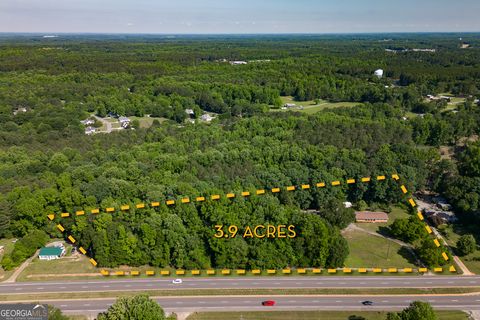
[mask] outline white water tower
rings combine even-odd
[[[379,79],[383,77],[384,71],[381,69],[377,69],[376,71],[375,69],[374,75],[379,78]]]

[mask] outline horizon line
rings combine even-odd
[[[168,33],[146,32],[62,32],[40,31],[30,32],[16,31],[12,32],[6,31],[0,31],[0,35],[45,35],[53,36],[58,35],[160,35],[164,36],[179,35],[201,35],[205,36],[220,35],[294,35],[368,35],[399,34],[475,34],[480,33],[480,30],[476,31],[403,31],[359,32],[295,32],[277,33],[273,32],[269,33],[218,33]]]

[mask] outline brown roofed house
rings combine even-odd
[[[356,222],[373,223],[384,223],[388,222],[388,214],[384,212],[376,212],[363,211],[359,212],[355,212],[356,220]]]

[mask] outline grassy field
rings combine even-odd
[[[195,313],[189,316],[186,320],[222,320],[226,319],[233,320],[317,320],[321,319],[330,320],[385,320],[388,312],[364,311],[308,311],[271,311],[269,312],[213,312]],[[436,311],[438,320],[465,320],[469,319],[468,315],[461,311]]]
[[[78,278],[85,279],[85,276],[81,276],[84,274],[99,274],[99,270],[92,265],[85,256],[79,254],[74,257],[67,256],[57,260],[46,261],[35,259],[32,262],[20,275],[17,281],[47,280],[64,279],[73,279]],[[74,277],[68,275],[79,275]]]
[[[285,97],[281,97],[283,104],[295,104],[297,107],[286,109],[272,109],[269,111],[276,112],[285,112],[290,110],[293,111],[297,111],[310,114],[330,108],[347,107],[352,107],[357,105],[361,105],[361,103],[351,102],[329,102],[325,100],[319,100],[318,105],[314,100],[308,101],[294,101],[292,96],[287,96]]]
[[[454,251],[456,247],[456,243],[462,234],[468,233],[466,229],[458,225],[442,225],[438,229],[444,237],[447,242]],[[460,257],[468,269],[472,272],[476,274],[480,274],[480,249],[477,244],[477,250],[473,253],[466,256]]]
[[[395,267],[399,268],[408,267],[415,267],[410,261],[409,252],[405,250],[398,244],[390,240],[368,234],[364,232],[356,230],[345,232],[344,236],[349,245],[350,253],[346,260],[345,265],[351,267],[377,267],[382,268]]]
[[[168,120],[169,119],[163,118],[146,117],[137,117],[133,116],[128,118],[131,120],[138,120],[140,124],[140,128],[149,128],[152,124],[154,120],[158,120],[161,123]]]
[[[12,252],[14,245],[15,244],[11,241],[14,239],[0,239],[0,246],[4,246],[4,250],[0,253],[0,262],[3,257],[4,254],[7,254]],[[6,280],[10,275],[13,271],[4,271],[0,266],[0,281]]]
[[[353,267],[380,267],[384,268],[393,267],[415,267],[410,261],[412,260],[409,252],[402,248],[402,246],[390,240],[376,236],[357,230],[348,230],[342,234],[349,243],[350,253],[345,263],[346,266]],[[399,207],[393,207],[389,215],[389,221],[386,223],[357,223],[356,226],[369,232],[379,233],[380,230],[387,227],[397,219],[409,217],[408,213],[403,209]]]

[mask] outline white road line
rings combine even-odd
[[[107,285],[102,286],[105,288],[109,288],[111,286]]]
[[[62,304],[64,305],[60,305],[60,307],[67,307],[69,305]]]
[[[42,290],[45,288],[43,287],[38,287],[35,289]]]
[[[390,301],[384,300],[383,299],[382,303],[388,303]]]
[[[458,300],[450,300],[453,302],[458,302]]]

